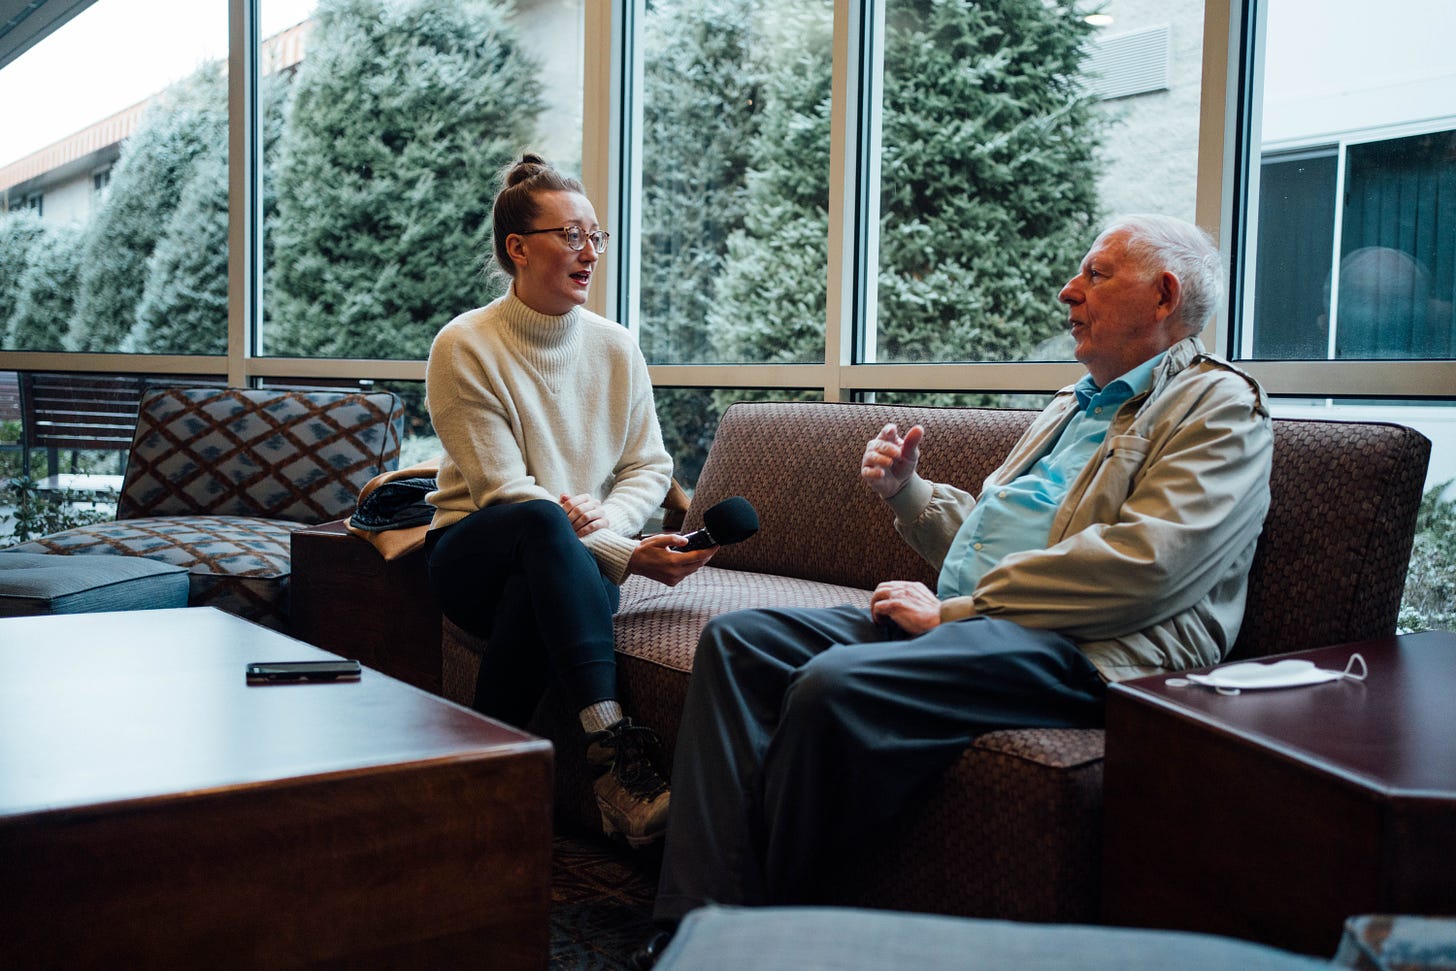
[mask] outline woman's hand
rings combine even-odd
[[[873,491],[883,499],[889,499],[905,486],[918,465],[919,445],[924,434],[922,426],[915,425],[901,437],[896,424],[885,424],[878,436],[868,442],[862,461],[861,477]]]
[[[642,575],[672,587],[708,562],[717,550],[716,546],[689,552],[679,552],[672,547],[684,545],[687,541],[681,534],[665,533],[648,537],[642,540],[628,562],[628,574]]]
[[[940,624],[940,599],[922,583],[914,581],[889,581],[880,584],[872,595],[870,609],[875,621],[887,620],[891,621],[911,636],[922,634]]]
[[[572,497],[563,494],[559,498],[559,503],[567,514],[577,536],[583,537],[599,529],[608,528],[610,524],[601,503],[589,494],[582,494]]]

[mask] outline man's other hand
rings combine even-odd
[[[889,620],[910,636],[922,634],[939,625],[941,604],[936,594],[922,583],[915,581],[887,581],[879,585],[872,595],[870,609],[875,621]]]

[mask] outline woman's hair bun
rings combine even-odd
[[[507,187],[512,186],[529,179],[539,174],[544,170],[550,170],[550,165],[542,157],[534,153],[524,153],[520,159],[509,167],[504,182]]]

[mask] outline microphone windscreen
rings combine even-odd
[[[724,545],[739,542],[748,538],[756,533],[759,527],[759,519],[755,509],[745,498],[734,496],[717,503],[704,512],[704,527],[716,542]]]

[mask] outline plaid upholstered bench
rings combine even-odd
[[[155,388],[143,394],[114,521],[69,529],[0,551],[65,556],[131,556],[182,566],[189,572],[188,605],[210,605],[280,630],[287,630],[291,532],[351,513],[361,487],[374,476],[397,465],[403,421],[402,403],[393,393],[209,388]]]
[[[683,524],[687,531],[702,525],[702,511],[731,495],[744,495],[760,513],[761,529],[752,539],[722,549],[708,566],[672,589],[635,576],[626,582],[616,624],[620,693],[625,707],[660,732],[669,751],[675,743],[698,635],[708,618],[732,609],[779,605],[865,604],[881,579],[917,579],[934,585],[934,572],[897,537],[889,510],[862,484],[857,472],[865,442],[887,422],[926,427],[921,474],[976,492],[1034,416],[1029,411],[918,408],[842,403],[738,403],[726,410]],[[822,902],[1021,920],[1087,922],[1099,916],[1102,801],[1103,730],[996,731],[975,739],[959,761],[888,829],[822,877]],[[1250,658],[1393,633],[1431,444],[1416,431],[1393,424],[1276,420],[1270,511],[1251,572],[1244,624],[1230,657]],[[530,725],[534,732],[557,741],[557,822],[588,830],[599,824],[575,715],[559,698],[548,694]],[[456,701],[472,702],[480,644],[447,621],[443,624],[443,692]]]

